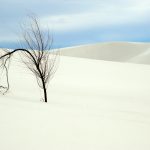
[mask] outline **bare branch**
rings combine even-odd
[[[31,23],[30,21],[29,26],[23,25],[22,28],[23,33],[22,36],[24,40],[26,47],[21,48],[13,50],[14,51],[6,51],[4,55],[0,55],[0,59],[1,63],[0,67],[2,71],[6,70],[5,71],[7,82],[7,86],[0,86],[0,89],[3,89],[3,94],[7,93],[9,89],[9,85],[8,72],[10,59],[14,53],[20,51],[20,56],[21,54],[22,61],[33,74],[36,78],[38,86],[44,91],[44,101],[47,102],[47,90],[49,79],[51,79],[56,71],[57,67],[57,60],[59,53],[60,52],[52,51],[51,48],[53,43],[53,39],[50,35],[48,30],[47,34],[45,34],[45,32],[41,30],[39,22],[35,16],[30,16]]]

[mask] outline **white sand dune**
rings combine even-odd
[[[69,56],[79,57],[86,58],[94,59],[111,61],[130,62],[130,60],[134,63],[149,63],[149,61],[144,61],[145,58],[150,60],[150,55],[143,55],[145,52],[149,51],[150,47],[150,43],[142,43],[124,42],[113,42],[111,43],[100,43],[96,44],[79,46],[75,47],[66,48],[62,49],[62,55]],[[142,59],[140,56],[139,58],[139,54],[141,56],[142,54]],[[133,58],[135,59],[132,59]]]
[[[142,54],[137,55],[134,57],[133,57],[127,61],[135,63],[136,62],[137,63],[146,64],[150,64],[150,48],[146,49],[148,50],[144,50],[144,52],[140,53]]]
[[[11,89],[7,95],[0,95],[0,150],[144,150],[150,150],[150,91],[150,66],[147,65],[124,63],[80,58],[61,56],[59,68],[49,86],[48,93],[48,104],[39,101],[42,94],[38,89],[36,81],[30,72],[23,69],[25,67],[18,62],[18,55],[16,59],[12,60],[10,71],[10,83]],[[134,48],[134,52],[123,58],[124,60],[132,57],[136,50]],[[140,44],[136,54],[141,54],[143,45],[142,47]],[[113,59],[120,57],[112,53]],[[148,48],[147,44],[144,48]]]

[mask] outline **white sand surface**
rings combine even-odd
[[[143,64],[150,64],[150,48],[149,48],[145,50],[144,49],[142,53],[135,56],[128,60],[128,62],[138,63]]]
[[[69,56],[87,58],[100,60],[115,61],[124,62],[141,63],[146,64],[150,64],[150,54],[147,55],[147,53],[150,53],[150,43],[146,43],[130,42],[111,42],[109,43],[99,43],[95,44],[83,45],[75,47],[70,47],[62,49],[62,55]],[[146,56],[145,54],[146,52]]]
[[[10,91],[5,95],[0,95],[0,150],[150,150],[150,66],[148,65],[124,63],[99,60],[61,56],[58,70],[50,83],[48,90],[48,103],[44,103],[40,101],[43,92],[39,90],[35,79],[29,71],[24,70],[24,66],[19,63],[17,58],[12,60],[10,71]]]

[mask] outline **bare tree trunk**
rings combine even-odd
[[[44,95],[44,100],[47,104],[47,91],[44,81],[42,80],[43,87]]]

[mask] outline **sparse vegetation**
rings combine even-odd
[[[57,66],[58,51],[55,51],[51,50],[53,42],[53,38],[50,36],[49,31],[46,32],[42,31],[38,20],[35,16],[31,16],[29,17],[30,21],[28,25],[23,25],[22,27],[22,31],[23,43],[21,47],[16,49],[12,51],[5,50],[5,52],[4,53],[0,55],[0,67],[5,73],[7,80],[7,86],[0,85],[0,92],[3,94],[7,93],[9,89],[9,64],[12,57],[16,52],[20,52],[21,57],[22,61],[33,74],[36,78],[38,85],[42,90],[43,88],[44,98],[44,102],[48,102],[47,93],[47,89],[50,78],[52,78],[56,70]]]

